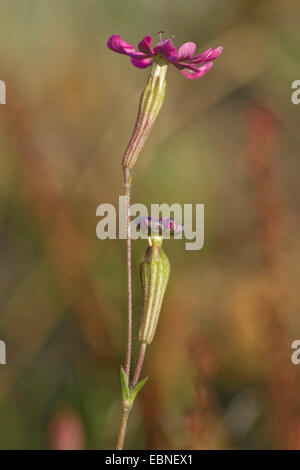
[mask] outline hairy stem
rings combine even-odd
[[[127,270],[127,282],[128,304],[127,333],[127,343],[125,365],[125,372],[128,385],[130,386],[130,374],[132,350],[132,271],[131,264],[132,266],[131,233],[130,207],[131,185],[131,177],[129,168],[124,168],[124,173],[126,204],[126,222]],[[117,445],[116,449],[122,451],[126,434],[128,420],[130,413],[131,405],[130,408],[125,406],[123,401],[122,406],[122,413]],[[146,343],[141,343],[140,351],[134,375],[133,381],[130,388],[133,388],[138,382],[142,369],[146,348]]]
[[[122,408],[122,413],[117,445],[116,450],[123,450],[124,442],[126,434],[128,419],[130,414],[131,408],[126,408],[123,401]],[[131,389],[138,383],[142,369],[145,356],[146,348],[147,345],[144,343],[142,343],[140,349],[139,356],[137,362],[136,368],[134,373],[134,377],[132,382]]]
[[[142,369],[144,361],[146,350],[146,343],[142,343],[140,349],[139,355],[136,367],[132,384],[132,388],[133,387],[138,383]]]
[[[125,180],[126,196],[126,228],[127,250],[127,291],[128,299],[127,334],[127,346],[126,353],[125,370],[127,381],[129,384],[130,376],[131,359],[132,349],[132,288],[131,257],[131,243],[130,210],[130,202],[131,182],[127,177]]]
[[[120,427],[117,444],[116,450],[121,450],[123,449],[126,432],[129,414],[130,414],[130,410],[128,410],[123,407],[122,408],[122,413]]]

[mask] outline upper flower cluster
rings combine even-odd
[[[115,52],[130,56],[132,62],[136,67],[143,68],[150,66],[157,57],[163,59],[168,63],[174,65],[184,75],[190,79],[196,79],[201,77],[208,72],[213,65],[213,61],[221,55],[222,51],[222,47],[218,47],[214,49],[210,48],[198,55],[194,55],[196,50],[196,44],[193,42],[184,43],[177,51],[171,39],[162,40],[151,50],[152,36],[145,36],[138,45],[138,51],[130,44],[126,42],[118,35],[112,35],[107,42],[108,47]]]

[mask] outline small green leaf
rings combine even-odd
[[[131,390],[130,395],[130,400],[133,405],[133,403],[136,397],[141,390],[144,386],[148,379],[148,377],[146,377],[146,378],[142,380]]]
[[[130,399],[130,392],[125,372],[122,366],[121,366],[120,370],[121,386],[122,394],[123,398],[125,401],[129,401]]]

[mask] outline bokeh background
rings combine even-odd
[[[119,365],[124,362],[126,327],[126,288],[125,241],[96,239],[96,207],[105,202],[116,204],[123,191],[120,161],[135,122],[139,96],[149,72],[132,67],[128,58],[113,53],[106,48],[107,38],[114,33],[136,45],[143,36],[162,30],[175,37],[175,46],[194,40],[201,50],[222,45],[225,51],[208,75],[192,82],[170,66],[165,103],[136,168],[133,189],[133,202],[154,203],[205,203],[205,247],[200,251],[186,251],[182,240],[167,241],[164,246],[172,265],[172,274],[157,334],[146,359],[144,375],[151,377],[132,412],[126,445],[130,449],[259,449],[300,448],[300,413],[299,392],[300,366],[291,364],[291,341],[300,339],[299,300],[300,255],[299,193],[300,107],[291,103],[291,82],[300,78],[299,1],[263,0],[0,0],[0,30],[1,78],[7,84],[7,105],[0,105],[0,213],[1,287],[0,338],[7,343],[7,364],[0,366],[0,445],[1,449],[114,448],[120,417]],[[134,242],[134,319],[136,332],[140,302],[138,259],[145,249],[145,241]]]

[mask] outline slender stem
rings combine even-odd
[[[130,414],[130,410],[126,410],[123,406],[122,411],[121,421],[117,444],[116,450],[121,450],[123,449],[126,432],[129,414]]]
[[[131,361],[132,347],[132,284],[131,261],[131,243],[130,210],[130,196],[131,184],[129,179],[125,180],[126,196],[126,227],[127,249],[127,286],[128,302],[127,335],[127,345],[125,366],[125,370],[127,381],[129,384],[130,374]]]
[[[128,385],[130,384],[130,373],[132,349],[132,284],[131,261],[131,233],[130,206],[131,184],[131,176],[128,168],[123,168],[125,188],[126,204],[126,252],[127,274],[127,291],[128,301],[127,324],[127,341],[125,365],[125,372]],[[127,426],[128,418],[130,413],[130,409],[126,408],[123,401],[122,406],[122,413],[117,445],[116,449],[121,450],[123,449]]]
[[[146,343],[142,343],[140,349],[139,355],[136,367],[132,384],[132,388],[133,387],[138,383],[139,379],[142,369],[146,351]]]
[[[124,442],[126,434],[128,420],[130,413],[131,409],[126,408],[123,402],[122,407],[122,413],[117,445],[116,450],[123,450]],[[142,369],[145,356],[146,348],[147,345],[144,343],[142,343],[140,349],[139,355],[131,387],[132,388],[138,383],[139,379]]]
[[[131,185],[131,176],[128,169],[124,167],[124,172],[126,203],[126,218],[127,262],[127,282],[128,304],[127,344],[125,364],[125,372],[128,385],[130,384],[130,374],[132,350],[132,279],[131,266],[132,262],[131,258],[132,254],[131,245],[130,205]],[[122,402],[122,413],[117,445],[116,449],[121,450],[123,449],[130,409],[126,408]],[[144,360],[146,349],[146,344],[142,342],[140,349],[139,357],[137,363],[131,388],[135,386],[139,380]]]

